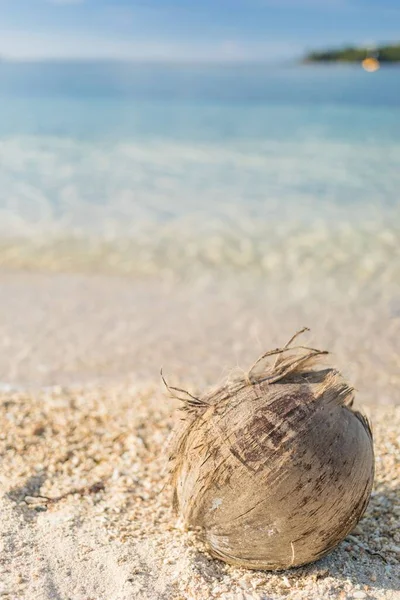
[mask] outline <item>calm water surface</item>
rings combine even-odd
[[[384,68],[371,75],[356,67],[292,67],[273,68],[265,66],[163,66],[110,63],[89,64],[69,63],[25,64],[0,63],[0,233],[5,236],[60,231],[114,235],[131,234],[151,224],[163,224],[187,218],[203,224],[228,219],[235,223],[246,219],[308,222],[312,220],[346,219],[355,222],[398,214],[400,181],[400,68]]]

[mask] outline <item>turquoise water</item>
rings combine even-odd
[[[264,66],[156,66],[125,63],[84,64],[74,63],[22,64],[0,63],[0,234],[9,236],[53,232],[108,235],[133,235],[147,227],[186,220],[202,227],[211,222],[298,222],[344,220],[354,223],[398,215],[400,180],[400,68],[384,68],[371,75],[356,67],[284,67],[272,69]]]

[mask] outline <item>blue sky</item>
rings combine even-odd
[[[353,42],[371,44],[400,39],[400,0],[74,0],[0,0],[0,55],[16,58],[110,58],[183,61],[281,60],[301,55],[306,49],[340,45]]]

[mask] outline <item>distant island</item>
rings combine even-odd
[[[373,48],[369,47],[346,47],[341,49],[318,51],[313,51],[307,54],[302,61],[303,63],[328,62],[362,63],[366,59],[371,59],[379,61],[379,63],[400,63],[400,44],[396,44],[377,46]]]

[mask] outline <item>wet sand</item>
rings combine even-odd
[[[304,325],[312,329],[303,341],[332,353],[331,360],[357,389],[360,403],[387,404],[400,403],[400,314],[397,310],[396,282],[383,286],[354,285],[353,289],[333,289],[328,279],[305,280],[294,276],[290,280],[242,274],[218,276],[209,273],[187,280],[59,273],[2,272],[0,276],[0,380],[5,385],[36,387],[45,386],[129,381],[153,384],[159,382],[160,367],[175,380],[202,388],[216,382],[234,367],[246,369],[266,349],[280,346]]]

